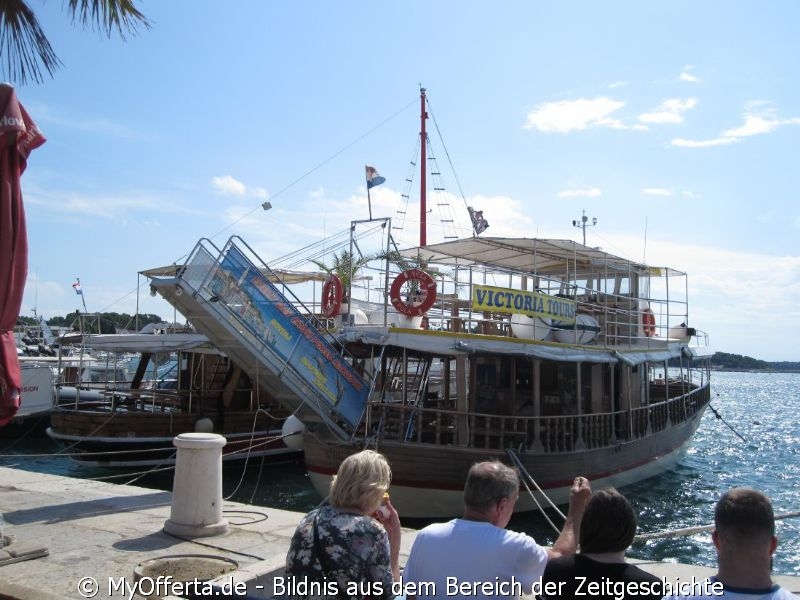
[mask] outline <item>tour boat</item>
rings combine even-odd
[[[151,276],[150,285],[244,370],[268,398],[294,413],[304,423],[303,446],[309,477],[323,497],[343,458],[362,449],[374,448],[386,456],[392,468],[391,499],[402,517],[445,517],[461,514],[463,482],[471,464],[493,458],[516,466],[535,493],[521,494],[516,510],[533,510],[545,494],[555,503],[566,503],[571,482],[580,473],[596,486],[626,486],[673,468],[686,451],[710,400],[709,335],[690,325],[687,275],[673,268],[634,261],[571,240],[486,236],[480,214],[472,211],[473,235],[428,244],[425,234],[425,183],[420,192],[421,227],[419,244],[401,249],[394,246],[391,217],[353,221],[344,249],[369,259],[349,271],[346,286],[337,274],[310,271],[305,279],[266,265],[244,241],[234,236],[220,249],[208,240],[200,240],[186,263],[169,275]],[[426,96],[421,90],[421,148],[425,148]]]

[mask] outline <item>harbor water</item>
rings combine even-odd
[[[713,522],[714,503],[722,492],[734,486],[748,486],[761,490],[772,499],[776,514],[800,511],[800,387],[800,373],[773,373],[714,372],[712,378],[712,405],[721,418],[708,411],[687,453],[676,470],[623,489],[637,511],[640,533],[650,533],[709,524]],[[306,476],[302,464],[263,464],[261,459],[253,459],[246,465],[226,465],[223,494],[235,501],[306,512],[321,500]],[[114,477],[108,481],[170,490],[172,482],[172,470],[142,474],[81,466],[67,459],[51,455],[59,448],[47,440],[27,438],[14,442],[6,439],[0,443],[0,465],[81,478]],[[681,562],[710,566],[716,563],[710,532],[684,537],[673,537],[635,543],[628,555],[635,558]],[[774,560],[774,572],[786,575],[800,575],[800,517],[777,521],[779,544]],[[552,543],[555,534],[542,516],[536,513],[514,515],[509,528],[529,533],[542,543]],[[415,520],[403,523],[411,527],[422,527],[426,522]],[[548,514],[558,524],[555,513]]]

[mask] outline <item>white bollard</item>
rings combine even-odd
[[[218,535],[228,532],[228,521],[222,518],[222,448],[226,443],[226,439],[220,435],[208,433],[183,433],[174,438],[173,443],[178,449],[173,489],[170,518],[165,522],[164,531],[170,534],[187,537],[201,537]]]

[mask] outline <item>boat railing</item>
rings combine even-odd
[[[666,301],[650,299],[646,301],[628,296],[617,296],[593,294],[576,297],[577,314],[590,317],[589,323],[576,320],[574,324],[552,323],[547,319],[538,323],[536,329],[542,328],[538,340],[553,342],[578,339],[592,345],[620,348],[662,347],[669,341],[677,341],[671,338],[673,326],[679,322],[687,322],[686,314]],[[509,312],[477,311],[472,309],[469,301],[454,294],[441,293],[418,325],[394,323],[401,327],[419,328],[458,334],[470,334],[505,337],[514,337],[518,332]],[[368,303],[362,301],[360,305],[381,317],[369,316],[369,322],[361,321],[352,314],[346,324],[358,327],[376,327],[383,322],[383,311],[392,309],[388,304]],[[643,305],[653,314],[653,328],[644,326]],[[333,320],[316,315],[323,328],[329,329],[337,327]],[[594,334],[585,337],[581,332],[588,327]],[[576,336],[563,336],[558,333],[574,331]],[[393,324],[398,315],[388,315],[388,321]]]
[[[627,410],[577,415],[537,416],[522,416],[475,413],[439,408],[423,408],[409,404],[375,402],[372,407],[372,416],[378,418],[383,427],[379,433],[381,439],[442,445],[446,444],[491,450],[502,450],[511,447],[523,452],[541,453],[570,452],[614,446],[645,437],[692,419],[710,400],[709,386],[699,387],[687,385],[684,393],[679,396]]]

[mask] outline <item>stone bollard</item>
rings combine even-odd
[[[178,448],[170,517],[165,523],[164,532],[185,537],[201,537],[218,535],[228,532],[228,521],[222,518],[222,448],[226,443],[226,439],[220,435],[208,433],[183,433],[174,438],[173,443]]]

